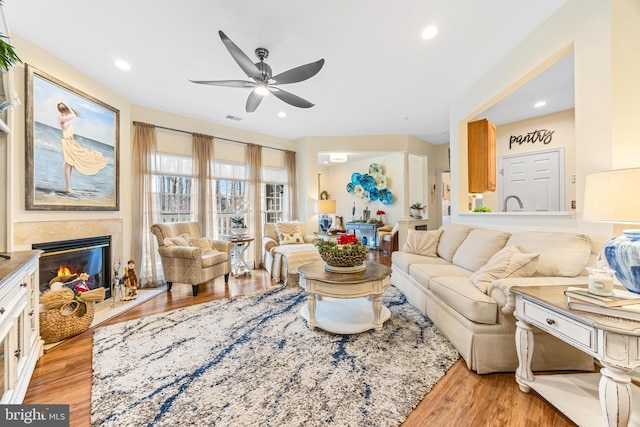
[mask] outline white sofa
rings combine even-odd
[[[299,266],[321,259],[318,251],[313,243],[319,238],[314,235],[307,235],[304,222],[292,222],[268,223],[264,225],[263,244],[263,263],[272,280],[292,286],[297,285],[299,281],[297,270]]]
[[[518,365],[515,341],[514,297],[509,290],[514,286],[539,286],[587,284],[585,266],[592,264],[596,256],[592,251],[592,243],[588,236],[571,233],[526,231],[511,233],[455,224],[444,224],[438,231],[409,231],[408,239],[402,250],[392,253],[392,283],[406,296],[409,301],[431,320],[459,351],[469,368],[479,373],[515,371]],[[548,334],[536,330],[534,355],[532,366],[534,370],[590,370],[594,367],[592,358]]]

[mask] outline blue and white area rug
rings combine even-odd
[[[263,293],[215,301],[98,329],[94,335],[92,403],[92,426],[326,426],[396,426],[402,423],[424,396],[455,362],[460,355],[427,318],[409,304],[401,293],[391,286],[385,293],[382,301],[391,311],[391,317],[380,331],[370,331],[350,336],[309,329],[299,313],[307,295],[298,288],[279,287]]]

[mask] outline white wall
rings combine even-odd
[[[325,167],[321,177],[321,183],[324,184],[332,199],[336,200],[337,214],[343,216],[346,222],[352,218],[352,209],[355,201],[356,211],[356,218],[360,217],[366,205],[374,217],[378,209],[386,212],[386,223],[393,224],[404,214],[402,199],[403,187],[402,175],[403,165],[403,153],[391,153],[386,155],[367,160],[340,165]],[[374,162],[380,164],[385,174],[388,184],[387,188],[393,193],[393,200],[391,204],[385,205],[379,201],[371,201],[365,204],[359,197],[347,192],[346,185],[351,181],[351,175],[355,172],[368,173],[369,165]]]
[[[639,94],[640,56],[640,2],[629,0],[604,1],[600,0],[568,0],[558,11],[483,78],[467,90],[451,108],[450,125],[452,160],[452,222],[507,229],[535,228],[582,231],[599,241],[614,235],[613,226],[583,222],[581,208],[584,191],[584,181],[587,174],[614,168],[640,166],[640,129],[637,125],[637,119],[640,115]],[[573,47],[575,56],[575,138],[576,192],[577,206],[576,217],[550,217],[482,215],[461,215],[462,209],[466,209],[467,191],[467,173],[466,122],[551,64]]]

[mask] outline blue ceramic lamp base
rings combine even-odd
[[[326,233],[331,226],[332,222],[332,218],[327,215],[321,215],[318,220],[318,222],[319,226],[323,233]]]
[[[625,230],[624,235],[610,239],[605,245],[604,250],[605,256],[610,267],[615,270],[616,276],[625,287],[631,292],[640,294],[640,230]]]

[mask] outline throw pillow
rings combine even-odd
[[[486,293],[491,282],[498,279],[513,277],[529,277],[533,275],[538,264],[539,254],[522,252],[520,248],[516,246],[509,246],[499,251],[483,266],[471,276],[471,280],[477,288]]]
[[[165,246],[189,246],[189,239],[186,239],[182,236],[178,236],[176,237],[164,238],[163,242]]]
[[[276,224],[276,231],[278,235],[283,234],[303,233],[302,224],[301,222],[280,222]]]
[[[209,241],[206,237],[202,237],[200,238],[191,238],[189,241],[189,246],[197,247],[201,250],[202,254],[206,254],[215,252],[215,251],[211,246]]]
[[[443,230],[423,231],[409,229],[407,240],[402,249],[403,252],[411,253],[431,257],[437,257],[437,250],[438,242]]]
[[[279,236],[279,244],[282,245],[297,244],[301,244],[305,243],[303,238],[301,234],[298,232],[295,232],[291,233],[279,233],[278,238]]]

